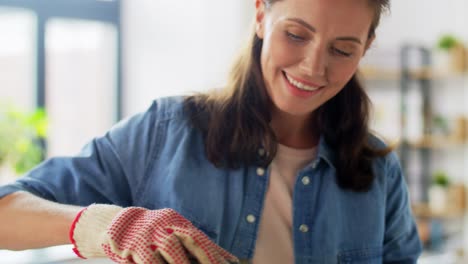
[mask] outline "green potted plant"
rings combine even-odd
[[[465,48],[463,44],[455,35],[451,34],[445,34],[440,36],[437,42],[437,50],[439,51],[436,57],[435,64],[439,67],[439,71],[450,71],[460,73],[466,71],[466,52]]]
[[[443,188],[447,188],[450,184],[450,181],[448,175],[443,171],[438,171],[434,173],[433,178],[433,185],[439,186]]]
[[[450,185],[450,181],[449,177],[445,172],[440,170],[441,171],[436,171],[433,175],[432,179],[432,183],[429,190],[429,206],[432,211],[436,213],[440,213],[445,212],[447,208],[448,196],[448,190]]]
[[[456,37],[450,34],[444,34],[446,35],[442,35],[439,39],[437,45],[440,50],[444,50],[448,52],[449,51],[454,48],[458,43],[458,41]]]
[[[11,179],[12,175],[21,175],[39,163],[42,159],[44,154],[40,142],[46,137],[47,125],[47,120],[45,112],[42,108],[29,113],[20,111],[12,107],[0,106],[0,167],[3,171],[0,174],[3,178],[2,181]]]

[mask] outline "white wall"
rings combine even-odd
[[[253,11],[253,0],[202,0],[180,1],[158,0],[132,0],[123,2],[124,58],[124,94],[125,100],[124,115],[129,115],[145,109],[153,98],[208,89],[222,84],[233,56],[247,33]],[[398,47],[405,42],[413,42],[434,46],[439,36],[444,33],[453,33],[468,41],[468,18],[465,14],[468,10],[468,0],[400,0],[392,2],[392,14],[383,17],[381,26],[378,30],[378,37],[374,47],[374,52],[387,52],[396,59]],[[398,60],[386,62],[390,66],[397,66]]]
[[[460,36],[463,40],[468,41],[468,16],[466,15],[468,11],[468,1],[464,0],[448,0],[444,1],[436,0],[391,0],[391,15],[383,18],[381,26],[378,30],[378,45],[383,46],[391,46],[398,45],[404,42],[411,41],[428,45],[430,46],[436,43],[438,37],[444,33],[452,33]]]
[[[153,98],[202,90],[219,86],[223,83],[231,61],[240,44],[247,34],[249,21],[249,12],[245,12],[248,4],[253,9],[253,2],[249,1],[229,0],[200,0],[180,1],[158,0],[132,0],[123,2],[124,62],[124,94],[125,98],[124,115],[129,115],[147,108]]]

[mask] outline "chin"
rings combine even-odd
[[[311,114],[316,110],[314,109],[307,109],[301,108],[296,105],[292,106],[288,105],[283,105],[282,107],[278,107],[278,105],[277,104],[277,108],[282,112],[289,115],[296,117],[306,116]]]

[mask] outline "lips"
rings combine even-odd
[[[312,91],[314,91],[323,87],[314,83],[308,82],[303,81],[289,75],[284,72],[283,73],[288,81],[297,88],[301,90]]]
[[[305,99],[303,98],[308,98],[315,95],[320,92],[324,86],[319,86],[314,84],[308,83],[307,84],[296,79],[288,75],[284,72],[282,72],[287,89],[293,96],[299,97]]]

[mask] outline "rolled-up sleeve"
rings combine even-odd
[[[61,203],[86,206],[92,203],[110,203],[125,206],[129,206],[137,192],[151,156],[153,140],[155,136],[154,125],[154,111],[157,106],[155,102],[148,111],[134,116],[117,124],[108,132],[104,136],[94,139],[85,146],[78,155],[70,157],[57,157],[46,160],[22,177],[13,183],[0,187],[0,198],[16,191],[26,191],[49,200]]]

